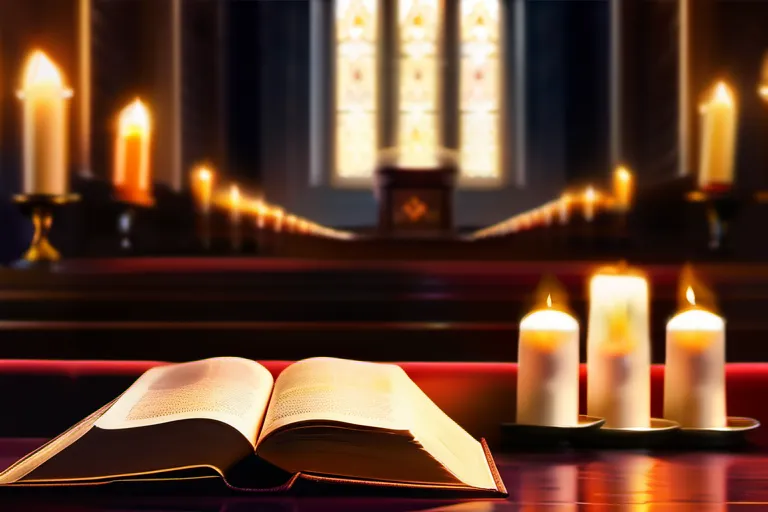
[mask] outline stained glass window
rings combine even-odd
[[[500,0],[461,0],[460,23],[460,144],[460,151],[462,175],[467,178],[495,179],[500,177],[500,110],[501,106],[500,17]]]
[[[377,87],[377,52],[378,0],[335,0],[336,20],[336,96],[335,100],[336,112],[336,148],[336,176],[341,179],[369,179],[376,163],[378,132]]]
[[[398,6],[399,72],[399,81],[397,139],[401,154],[401,164],[405,166],[422,167],[433,165],[438,142],[438,42],[440,19],[439,0],[399,0]]]

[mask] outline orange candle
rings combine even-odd
[[[150,149],[151,127],[150,116],[147,108],[140,99],[136,99],[121,111],[119,116],[115,155],[114,172],[114,187],[119,200],[136,204],[151,204],[152,200],[150,188]]]

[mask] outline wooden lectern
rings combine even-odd
[[[440,155],[435,160],[435,165],[431,167],[413,167],[400,164],[397,158],[383,158],[376,171],[376,192],[379,205],[379,233],[386,236],[408,236],[447,237],[453,235],[454,225],[453,210],[455,185],[458,173],[458,167],[451,155]]]

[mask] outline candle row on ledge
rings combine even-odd
[[[331,239],[346,240],[353,238],[353,234],[348,232],[326,227],[304,218],[287,212],[283,208],[268,203],[262,199],[246,195],[238,184],[233,183],[226,187],[218,186],[216,173],[207,166],[200,166],[192,171],[191,187],[197,204],[202,214],[207,216],[216,208],[228,212],[230,225],[233,231],[233,238],[239,237],[239,230],[244,218],[251,218],[257,230],[269,230],[276,233],[284,233],[312,236]]]
[[[554,224],[565,225],[570,222],[575,211],[578,211],[584,220],[591,222],[600,211],[612,211],[624,213],[631,208],[634,186],[632,173],[625,166],[620,166],[613,172],[613,187],[611,195],[603,192],[590,185],[580,193],[566,192],[557,199],[535,208],[517,215],[491,226],[475,232],[470,238],[479,239],[504,236],[515,233],[543,227],[548,227]]]
[[[620,266],[600,270],[589,281],[589,311],[587,341],[587,410],[589,415],[606,419],[605,428],[646,429],[650,427],[650,357],[649,287],[647,279],[638,271]],[[723,318],[697,304],[693,284],[687,284],[685,306],[667,322],[664,416],[684,427],[714,429],[726,427],[725,372],[725,322]],[[578,425],[579,355],[579,321],[566,311],[563,303],[553,302],[551,294],[544,305],[521,319],[518,355],[517,422],[521,424],[570,427]]]

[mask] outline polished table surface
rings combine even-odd
[[[768,452],[722,453],[651,453],[619,451],[593,452],[536,454],[496,454],[496,462],[511,496],[506,500],[483,500],[466,502],[387,498],[333,497],[177,496],[152,496],[96,494],[79,491],[75,493],[47,495],[0,493],[0,510],[51,511],[110,511],[119,512],[210,511],[225,512],[257,510],[301,512],[305,510],[362,511],[396,510],[401,511],[495,511],[546,510],[709,511],[733,509],[768,510]],[[39,439],[7,439],[0,439],[0,467],[4,468],[44,441]]]

